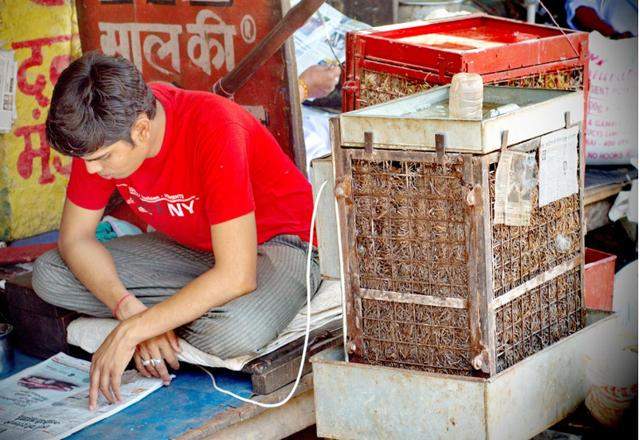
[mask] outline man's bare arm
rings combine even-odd
[[[78,280],[102,302],[108,307],[113,310],[120,298],[128,292],[118,276],[113,259],[110,253],[95,237],[96,228],[103,214],[103,210],[91,210],[80,207],[67,199],[63,211],[58,246],[60,254]]]
[[[120,391],[121,377],[127,364],[135,354],[135,349],[137,345],[163,334],[200,317],[213,307],[219,306],[256,289],[257,239],[255,217],[253,212],[244,216],[210,227],[215,259],[215,266],[192,281],[167,300],[129,318],[120,323],[109,335],[93,356],[90,374],[89,409],[95,409],[100,392],[112,403],[120,399]],[[166,369],[160,360],[162,370],[161,375],[166,384]],[[157,349],[151,356],[158,360]]]
[[[211,235],[215,258],[215,266],[195,279],[170,298],[123,322],[126,327],[126,331],[132,342],[136,344],[193,321],[203,315],[210,309],[222,305],[256,289],[257,238],[254,212],[243,216],[211,227]]]

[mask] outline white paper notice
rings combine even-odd
[[[578,127],[576,126],[568,129],[557,131],[541,137],[541,145],[539,151],[539,207],[543,206],[578,192]]]
[[[0,50],[0,133],[7,133],[11,131],[12,125],[17,117],[15,97],[16,99],[16,83],[17,65],[14,60],[13,52]]]
[[[604,37],[597,32],[592,32],[589,37],[589,73],[590,83],[586,138],[587,164],[628,164],[631,158],[638,157],[638,38],[612,40]]]

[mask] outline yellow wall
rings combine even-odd
[[[58,228],[71,161],[49,148],[44,137],[44,125],[53,88],[53,82],[70,61],[80,56],[80,46],[74,0],[0,0],[0,49],[13,51],[18,67],[17,110],[18,116],[9,134],[0,134],[0,240],[12,240],[26,237]]]

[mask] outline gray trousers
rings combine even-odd
[[[295,235],[280,235],[258,246],[257,269],[257,289],[222,306],[213,308],[197,320],[177,329],[176,333],[192,345],[207,353],[223,358],[230,358],[254,352],[271,342],[291,321],[306,302],[306,266],[308,245]],[[158,233],[151,233],[114,239],[104,244],[112,255],[119,276],[127,290],[148,306],[160,303],[214,265],[213,253],[187,248]],[[44,254],[35,262],[32,281],[35,292],[45,301],[60,307],[97,317],[111,317],[111,311],[79,282],[61,258],[56,249]],[[317,252],[314,247],[311,265],[311,296],[315,294],[320,282],[320,274]]]

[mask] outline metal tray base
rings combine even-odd
[[[343,352],[337,349],[323,351],[312,358],[317,430],[318,437],[342,439],[448,438],[463,439],[528,439],[556,423],[573,411],[584,399],[588,390],[585,355],[593,356],[615,343],[618,336],[618,315],[611,314],[488,379],[444,375],[345,362]]]

